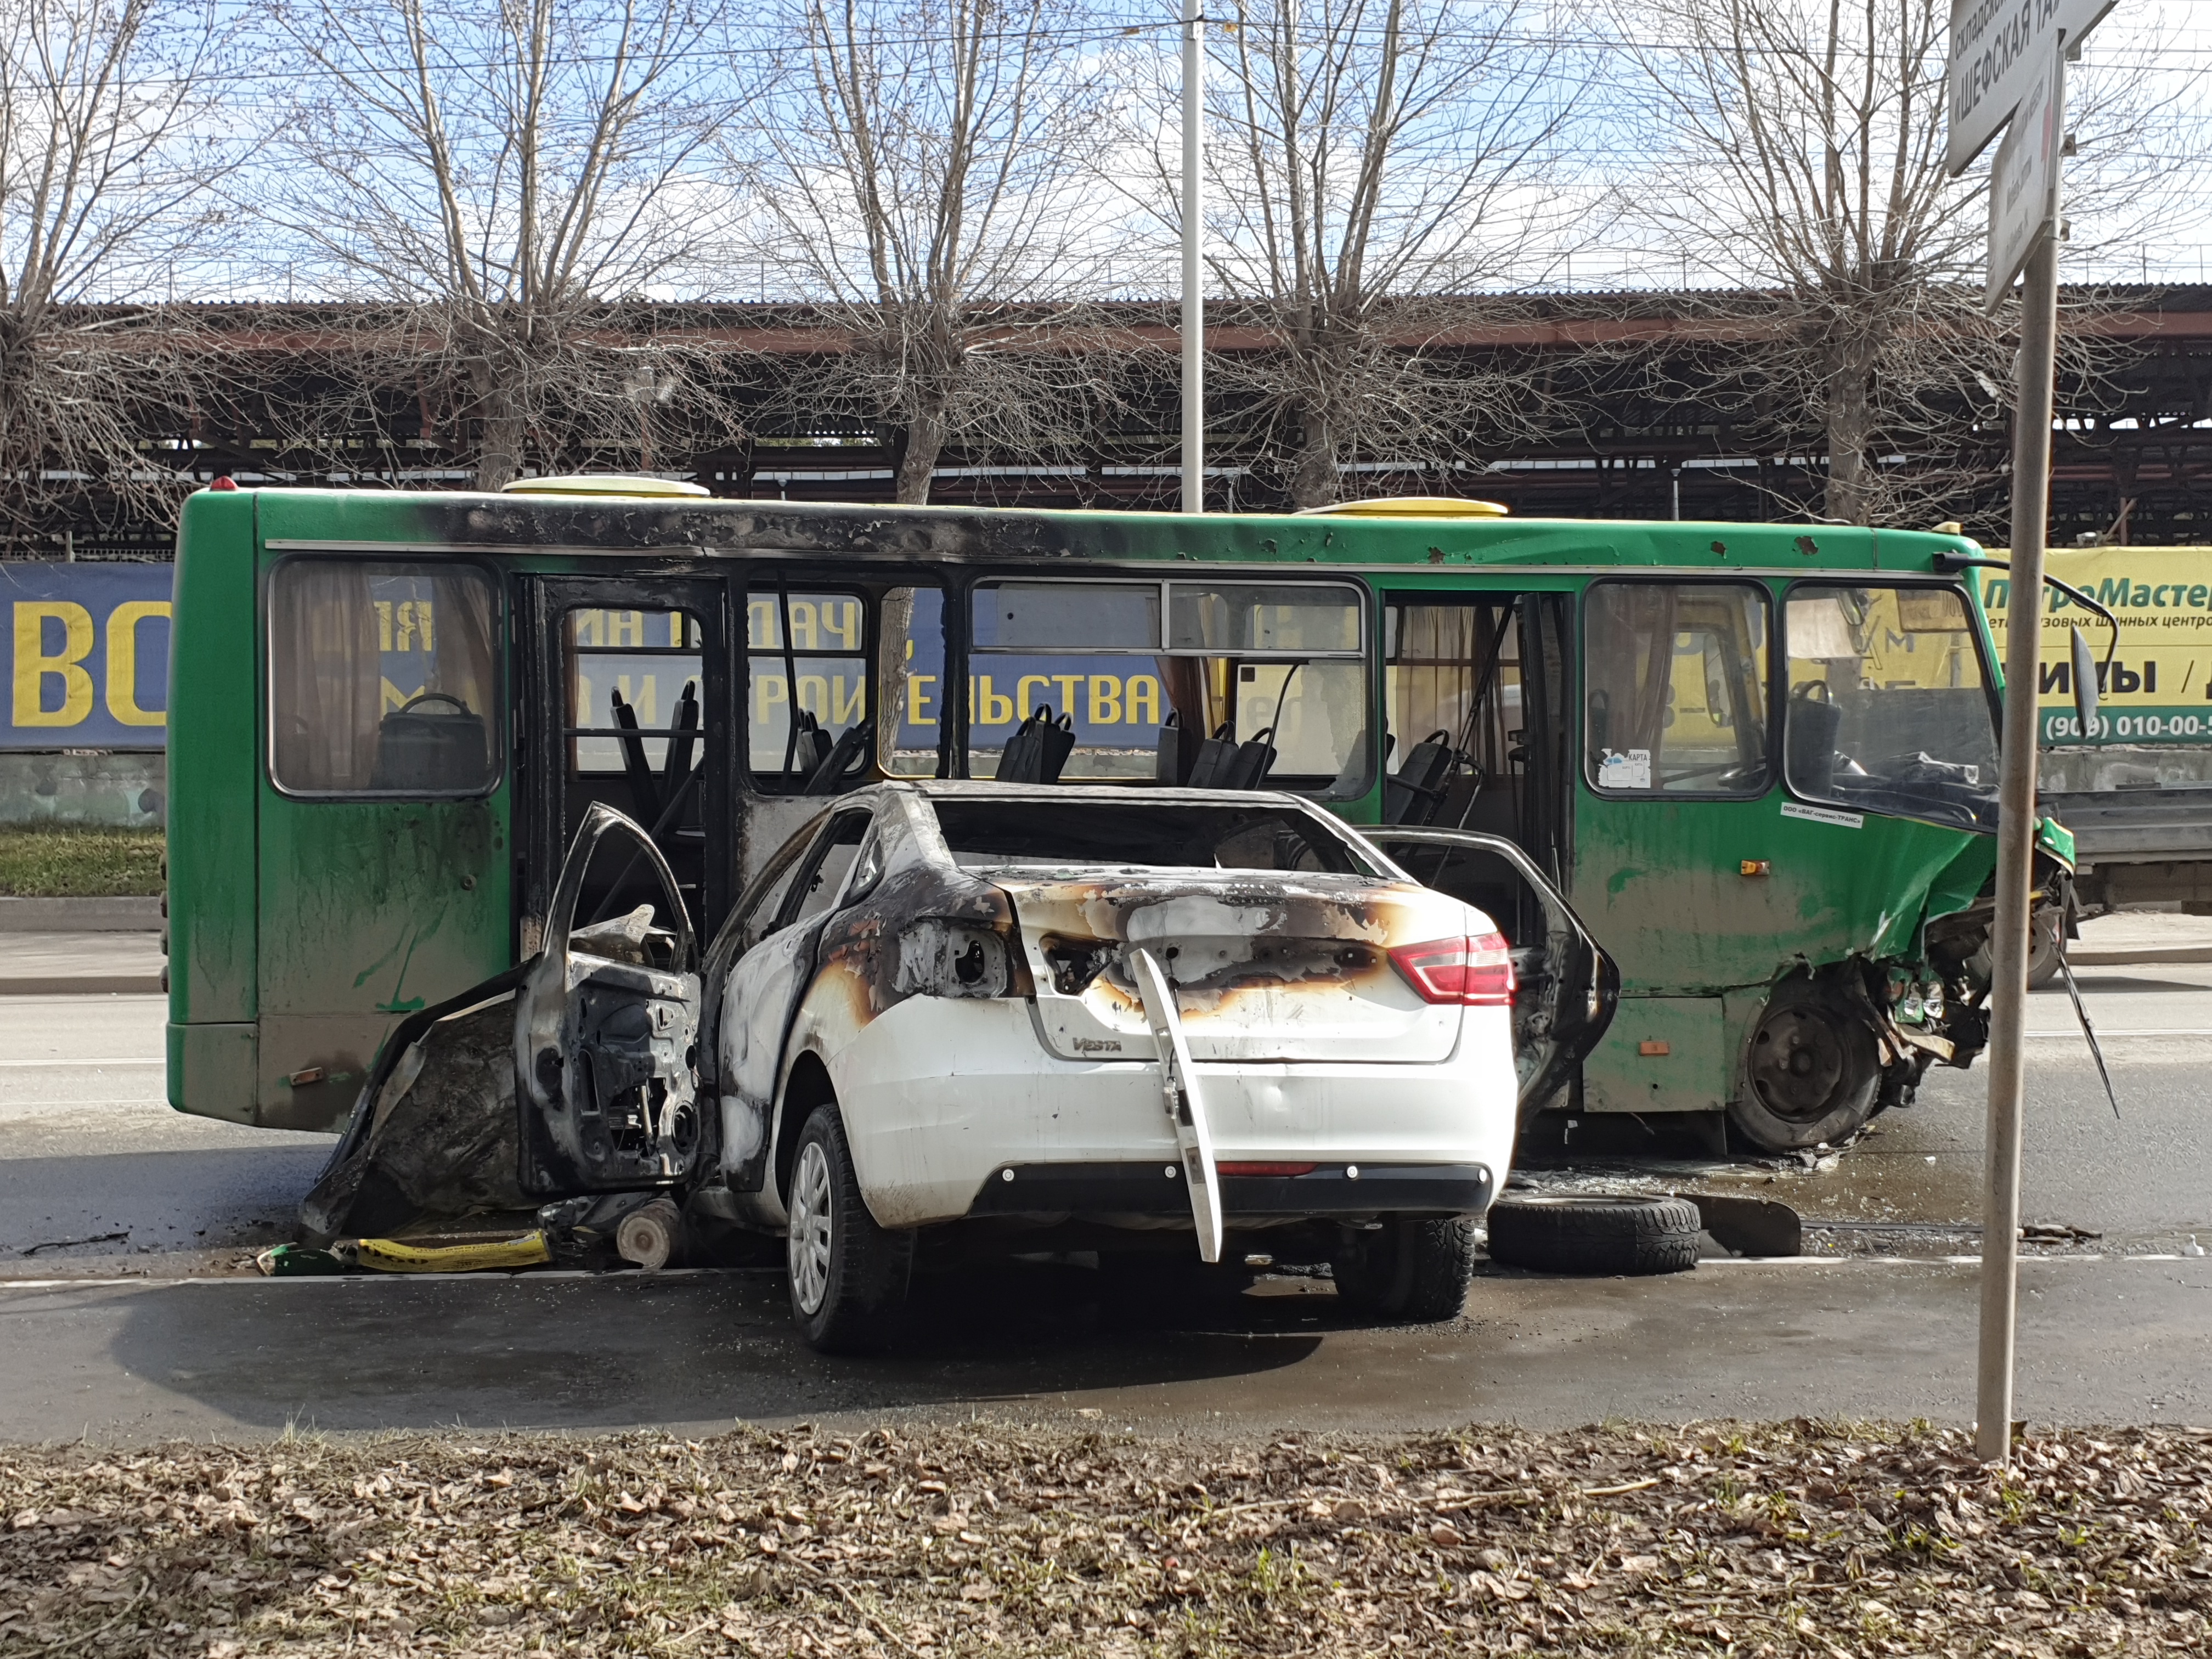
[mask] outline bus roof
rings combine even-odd
[[[196,492],[185,507],[185,545],[197,526],[250,502],[260,539],[274,549],[400,544],[413,549],[516,555],[635,552],[720,556],[763,555],[1027,563],[1079,560],[1435,568],[1656,567],[1804,571],[1836,569],[1931,573],[1936,555],[1976,556],[1978,545],[1959,534],[1807,524],[1275,514],[1233,514],[794,502],[766,500],[275,489]]]

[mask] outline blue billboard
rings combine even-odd
[[[0,562],[0,599],[8,607],[8,625],[0,634],[7,654],[8,718],[0,748],[15,750],[75,749],[158,750],[164,747],[173,568],[170,564]]]

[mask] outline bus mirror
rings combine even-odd
[[[2072,665],[2071,676],[2081,741],[2087,744],[2096,740],[2099,700],[2099,667],[2090,645],[2078,625],[2069,625]]]

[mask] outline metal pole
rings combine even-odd
[[[1984,1462],[2008,1462],[2013,1416],[2023,1079],[2023,1031],[2036,815],[2039,642],[2053,418],[2057,260],[2055,211],[2027,266],[2023,295],[2012,489],[2009,621],[2006,652],[1993,959],[1978,1396],[1977,1449]]]
[[[1202,0],[1185,0],[1183,20],[1183,147],[1182,196],[1182,510],[1188,514],[1204,511],[1204,325],[1202,286],[1202,108],[1204,85],[1205,43]]]

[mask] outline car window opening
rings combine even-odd
[[[935,799],[932,804],[954,861],[967,868],[1081,866],[1137,871],[1160,868],[1283,871],[1372,876],[1383,872],[1326,824],[1291,807],[1186,805],[1133,800],[1126,805],[1090,798],[1076,802]]]

